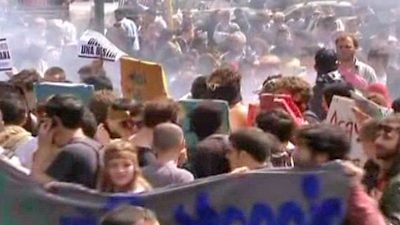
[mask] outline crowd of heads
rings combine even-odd
[[[399,22],[395,19],[388,21],[380,17],[380,14],[363,5],[352,5],[302,6],[292,12],[281,8],[269,8],[268,4],[256,9],[245,7],[200,10],[183,7],[184,3],[179,2],[175,4],[175,13],[169,16],[166,3],[159,4],[141,3],[141,1],[123,1],[121,8],[115,11],[113,22],[106,24],[106,37],[124,52],[134,57],[157,62],[163,65],[167,73],[173,96],[177,98],[186,94],[190,89],[189,84],[200,75],[209,75],[220,66],[228,65],[244,75],[242,79],[243,99],[248,101],[253,99],[252,91],[268,76],[279,74],[300,76],[313,85],[315,81],[314,68],[321,73],[327,73],[335,69],[338,65],[335,61],[353,61],[355,56],[362,61],[368,62],[377,72],[378,78],[385,83],[393,79],[398,80],[395,75],[399,67],[398,46]],[[17,20],[15,25],[4,24],[6,35],[10,42],[16,69],[21,70],[27,67],[35,67],[48,81],[77,81],[96,75],[114,76],[114,71],[102,71],[91,66],[82,65],[76,57],[77,47],[77,34],[84,28],[80,25],[79,29],[66,17],[59,19],[31,18],[27,16]],[[337,50],[337,56],[331,52],[330,56],[316,55],[319,60],[314,62],[313,58],[320,47]],[[390,93],[398,95],[395,86],[389,85]],[[397,12],[393,9],[390,14],[395,18]],[[107,80],[97,81],[106,85]],[[331,60],[322,60],[328,56]],[[81,76],[75,76],[78,70]]]

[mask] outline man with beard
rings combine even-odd
[[[378,182],[378,186],[383,192],[380,202],[380,206],[381,210],[389,224],[400,224],[400,152],[400,114],[394,114],[384,119],[381,123],[379,127],[378,137],[375,141],[376,149],[376,156],[382,163],[382,174],[381,178]]]
[[[345,172],[350,177],[350,194],[347,201],[348,205],[344,224],[351,225],[381,225],[385,224],[384,219],[377,206],[375,201],[369,197],[361,183],[363,172],[361,168],[359,168],[349,161],[345,161],[350,151],[350,143],[345,131],[338,127],[326,124],[317,124],[304,126],[298,129],[295,138],[297,144],[297,148],[294,154],[295,160],[295,165],[304,167],[311,166],[319,166],[332,161],[339,160],[342,165]],[[396,205],[396,202],[390,202],[391,205]],[[398,123],[400,128],[400,118]],[[400,135],[398,133],[397,139]]]

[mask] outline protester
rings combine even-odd
[[[122,141],[117,141],[105,146],[103,160],[104,168],[100,175],[100,191],[112,193],[123,192],[139,193],[144,192],[151,190],[151,186],[142,176],[140,167],[139,167],[137,155],[135,147],[129,142],[120,140]]]
[[[19,95],[13,95],[9,94],[9,95],[3,97],[0,101],[0,108],[2,115],[4,126],[0,134],[0,146],[14,155],[18,157],[22,165],[28,169],[31,169],[33,157],[34,152],[36,151],[37,145],[33,144],[34,140],[31,134],[23,128],[24,125],[27,120],[28,111],[26,105]]]
[[[336,83],[338,84],[333,84],[326,86],[323,90],[323,95],[322,108],[326,114],[328,111],[334,96],[338,96],[342,97],[351,98],[351,91],[353,91],[354,90],[352,86],[350,84],[346,83]]]
[[[280,147],[278,152],[271,152],[271,162],[274,167],[294,167],[292,156],[293,151],[295,146],[290,142],[296,126],[295,123],[289,114],[283,110],[279,109],[272,109],[270,110],[262,111],[257,115],[256,120],[257,127],[261,129],[265,132],[273,134],[280,142]]]
[[[125,140],[129,140],[130,137],[134,135],[138,132],[142,125],[144,107],[141,103],[136,101],[122,98],[120,99],[116,99],[108,109],[106,121],[107,129],[108,127],[109,134],[112,139],[119,138]]]
[[[308,104],[311,97],[312,97],[311,86],[303,79],[298,77],[290,76],[284,76],[281,78],[276,80],[274,87],[273,94],[279,94],[290,95],[298,109],[306,121],[310,123],[314,123],[318,122],[318,118],[313,112],[309,110]]]
[[[224,1],[189,1],[121,0],[114,13],[115,21],[108,21],[106,11],[105,22],[106,30],[90,37],[89,42],[95,42],[92,55],[81,58],[76,54],[86,40],[76,40],[78,34],[88,28],[78,22],[82,18],[68,18],[91,13],[75,13],[78,7],[64,1],[61,16],[45,15],[40,9],[33,18],[27,10],[23,16],[13,19],[14,11],[19,8],[1,2],[0,16],[1,38],[0,71],[5,71],[0,85],[0,159],[19,160],[35,180],[47,186],[54,182],[63,182],[68,187],[86,186],[103,192],[135,194],[146,193],[144,198],[153,196],[152,185],[156,188],[181,185],[198,178],[265,168],[303,166],[314,172],[315,168],[339,159],[351,184],[340,189],[350,190],[345,224],[383,225],[383,214],[389,224],[399,224],[398,176],[399,118],[397,114],[387,116],[384,111],[391,107],[397,113],[400,109],[397,98],[399,93],[400,50],[400,30],[395,7],[389,7],[387,2],[328,3],[308,2],[303,5],[292,5],[291,1],[240,0]],[[95,91],[87,107],[75,97],[67,95],[50,95],[43,107],[36,99],[35,83],[42,81],[53,82],[80,82],[94,86]],[[109,212],[101,224],[160,224],[149,210],[135,207],[122,207]],[[195,133],[200,142],[193,147],[188,133],[178,125],[181,120],[178,99],[195,99],[200,102],[189,115],[191,132]],[[353,141],[358,137],[359,144],[351,146],[342,129],[325,124],[336,122],[325,117],[335,96],[348,98],[350,104],[342,104],[335,114],[341,126],[345,126]],[[137,98],[136,92],[149,92],[161,81],[170,100]],[[379,113],[371,107],[353,107],[351,97],[358,93],[380,106]],[[135,57],[140,65],[130,66],[128,75],[121,61],[115,47],[123,52],[124,57]],[[347,159],[351,149],[352,154],[358,152],[368,161],[358,169]],[[127,91],[135,74],[140,72],[146,75],[141,83]],[[209,100],[223,100],[229,105],[229,118],[215,103]],[[150,65],[158,71],[141,70]],[[379,201],[381,212],[374,206]],[[229,127],[225,127],[225,119],[229,119]],[[346,115],[351,108],[355,115]],[[186,140],[189,151],[186,157]],[[118,79],[122,70],[124,78]],[[111,195],[110,203],[116,199]],[[26,1],[19,1],[23,7]]]
[[[160,225],[156,216],[153,212],[148,209],[143,208],[137,206],[123,205],[107,213],[101,220],[100,225]]]
[[[25,168],[21,165],[20,159],[16,156],[14,152],[12,151],[7,150],[0,147],[0,159],[2,162],[6,162],[10,165],[17,169],[26,173],[27,174],[29,174],[30,171]],[[0,132],[3,132],[4,128],[4,122],[2,118],[2,114],[0,109]]]
[[[370,83],[377,82],[377,77],[374,69],[368,65],[362,62],[356,58],[356,51],[359,47],[358,41],[352,34],[346,33],[342,33],[337,37],[335,42],[338,55],[339,63],[340,63],[339,68],[340,73],[343,75],[345,80],[350,83],[359,88],[364,89]]]
[[[369,119],[363,123],[360,129],[359,134],[358,140],[361,144],[364,153],[368,159],[364,166],[365,173],[363,183],[366,187],[369,194],[373,197],[379,196],[378,183],[378,179],[380,172],[380,163],[376,156],[376,151],[375,140],[377,139],[379,130],[379,124],[380,126],[379,120]]]
[[[317,73],[317,77],[315,82],[315,86],[313,88],[313,96],[310,100],[310,108],[319,118],[321,120],[325,119],[326,115],[326,111],[322,110],[321,106],[323,101],[323,91],[326,86],[330,84],[337,83],[343,83],[344,81],[342,76],[338,70],[338,61],[336,52],[334,50],[322,48],[315,54],[315,63],[314,67]]]
[[[230,35],[237,31],[240,31],[240,27],[235,22],[234,24],[231,20],[231,15],[229,11],[223,11],[219,12],[219,21],[220,21],[216,26],[214,33],[213,40],[218,44],[225,42]]]
[[[98,124],[96,120],[95,116],[89,109],[85,108],[84,111],[82,118],[81,125],[83,133],[89,138],[94,139],[96,138],[96,136],[98,129]]]
[[[199,142],[210,136],[218,132],[221,127],[223,121],[222,120],[223,116],[222,113],[221,106],[214,102],[210,101],[203,101],[193,109],[189,116],[190,118],[190,124],[191,130],[197,135]]]
[[[90,65],[86,65],[82,67],[77,71],[79,76],[80,81],[82,81],[82,82],[88,78],[93,77],[98,77],[98,76],[102,77],[106,77],[106,72],[103,67],[103,61],[101,60],[94,60]]]
[[[99,154],[100,144],[89,138],[82,132],[82,120],[84,109],[82,102],[75,97],[70,95],[55,95],[46,102],[45,109],[46,117],[40,126],[39,131],[38,149],[35,154],[32,170],[32,175],[39,183],[48,183],[52,181],[57,181],[74,183],[83,185],[93,189],[96,185],[96,181],[99,170]]]
[[[197,178],[202,178],[222,174],[230,172],[229,160],[225,157],[229,150],[229,145],[228,136],[224,135],[212,135],[197,144],[193,150],[193,153],[189,155],[190,168],[193,175]]]
[[[116,22],[114,25],[115,30],[109,30],[108,33],[115,32],[118,34],[107,34],[110,38],[117,46],[119,48],[123,51],[128,52],[126,53],[131,53],[140,49],[139,40],[138,30],[137,26],[134,21],[131,20],[127,18],[125,12],[119,9],[117,9],[114,13]],[[114,38],[112,35],[116,35],[119,37]]]
[[[146,103],[144,107],[143,118],[143,125],[137,133],[129,139],[135,144],[138,149],[139,164],[142,168],[155,160],[155,156],[154,152],[152,148],[153,140],[153,131],[156,126],[160,124],[169,122],[173,123],[177,123],[179,110],[179,106],[174,101],[170,100],[160,100],[156,101],[151,101]]]
[[[153,148],[156,153],[157,157],[156,161],[143,168],[143,175],[150,183],[154,188],[163,187],[170,185],[189,182],[194,180],[193,175],[189,171],[178,168],[179,164],[186,159],[186,150],[185,141],[182,129],[178,126],[170,123],[164,123],[154,127]]]
[[[194,99],[207,99],[208,97],[207,77],[205,76],[199,76],[192,82],[191,91],[191,97]]]
[[[311,125],[300,128],[299,129],[296,134],[296,139],[297,147],[295,156],[297,157],[295,163],[304,164],[318,165],[328,161],[331,161],[339,159],[345,159],[350,150],[350,144],[345,134],[342,130],[336,128],[330,125],[325,125],[321,124],[319,125]]]
[[[108,109],[113,103],[117,98],[116,94],[113,92],[109,90],[101,90],[99,91],[95,91],[88,105],[89,108],[91,112],[93,112],[96,118],[96,120],[99,125],[102,124],[106,124],[107,115],[108,113]]]
[[[387,221],[392,224],[396,224],[400,221],[399,214],[399,202],[398,200],[400,196],[397,190],[399,183],[398,177],[399,173],[399,144],[400,132],[399,134],[400,117],[397,113],[384,119],[381,123],[379,129],[378,136],[375,141],[376,149],[376,158],[381,161],[382,175],[378,182],[378,189],[384,192],[383,193],[379,205]]]
[[[66,77],[65,73],[63,69],[59,67],[52,67],[48,69],[47,69],[45,73],[44,74],[43,81],[52,82],[64,82],[66,81]]]
[[[246,120],[247,110],[241,102],[242,98],[241,93],[241,78],[240,74],[231,69],[227,68],[221,68],[223,69],[218,69],[212,73],[207,82],[210,98],[215,99],[223,100],[227,101],[230,108],[230,126],[232,130],[236,130],[243,127],[247,126]]]
[[[229,161],[230,167],[232,171],[242,168],[247,168],[251,170],[264,168],[267,167],[271,167],[270,158],[272,152],[278,152],[279,146],[278,142],[274,136],[270,134],[265,133],[261,130],[256,128],[243,128],[234,132],[229,136],[229,140],[231,147],[228,152],[226,156]]]
[[[296,135],[298,150],[297,148],[298,161],[295,162],[299,165],[318,166],[333,160],[346,160],[348,154],[350,150],[350,143],[344,131],[334,126],[322,124],[317,125],[310,125],[299,129]],[[343,162],[342,164],[346,172],[351,177],[351,193],[348,202],[349,206],[346,217],[346,224],[385,224],[383,217],[376,206],[376,202],[366,194],[361,184],[362,176],[362,170],[358,168],[350,162]]]
[[[11,77],[9,81],[9,83],[15,86],[20,88],[26,100],[30,110],[32,110],[36,108],[36,100],[33,91],[33,84],[36,82],[42,81],[41,80],[40,74],[36,71],[31,69],[29,70],[23,70]]]

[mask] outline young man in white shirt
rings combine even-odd
[[[115,14],[116,23],[120,23],[122,28],[124,29],[126,38],[127,38],[127,42],[128,50],[135,51],[139,51],[140,49],[138,30],[137,26],[134,21],[131,20],[126,18],[126,16],[125,12],[119,9],[118,9],[114,12]]]

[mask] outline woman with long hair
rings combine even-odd
[[[142,177],[141,171],[138,163],[137,152],[136,147],[129,142],[120,140],[121,141],[115,141],[106,146],[104,150],[103,163],[103,169],[100,175],[100,183],[99,187],[100,191],[104,192],[113,193],[124,193],[128,192],[135,193],[139,193],[148,191],[152,189],[148,182]]]

